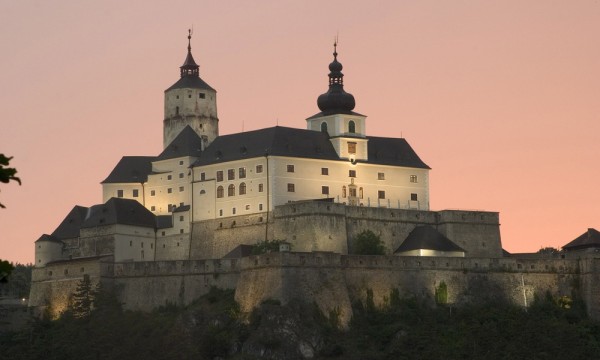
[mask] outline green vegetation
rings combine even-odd
[[[358,255],[385,255],[385,247],[379,236],[374,233],[370,230],[365,230],[358,234],[354,239],[352,249],[352,253]]]
[[[33,266],[31,263],[26,265],[18,263],[14,264],[0,259],[0,296],[3,296],[11,298],[27,298],[29,294],[31,279],[31,274]]]
[[[294,302],[283,305],[276,301],[266,301],[247,317],[242,315],[233,298],[233,292],[212,288],[210,293],[188,307],[166,306],[152,313],[123,311],[110,292],[100,289],[94,300],[94,306],[88,317],[77,318],[67,313],[57,321],[35,321],[30,328],[20,332],[0,334],[1,358],[14,359],[216,359],[303,359],[303,352],[312,351],[315,359],[524,359],[595,359],[600,352],[600,324],[588,319],[581,301],[563,297],[556,299],[549,295],[536,301],[527,309],[500,302],[491,302],[462,307],[432,306],[413,298],[405,299],[394,289],[381,309],[374,304],[372,290],[366,293],[365,302],[353,304],[354,317],[346,330],[339,330],[339,308],[326,315],[320,313],[316,305]],[[104,293],[105,299],[99,302],[99,295]]]
[[[440,305],[444,305],[447,304],[448,295],[448,291],[446,283],[443,281],[436,287],[435,292],[435,296],[436,304]]]
[[[0,153],[0,182],[5,183],[9,183],[11,180],[19,183],[20,186],[21,182],[20,178],[16,177],[17,169],[8,167],[10,161],[13,157],[6,157],[4,154]],[[0,202],[0,208],[5,208],[5,206]]]
[[[286,242],[283,240],[264,240],[266,241],[261,241],[254,245],[252,249],[252,254],[254,255],[258,255],[273,252],[279,252],[280,246],[281,244]]]

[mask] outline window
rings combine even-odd
[[[155,211],[155,206],[151,206],[151,211]]]
[[[415,193],[411,193],[411,201],[418,201],[418,195]]]
[[[347,143],[348,147],[348,153],[351,154],[356,154],[356,147],[357,143],[355,142],[349,142]]]
[[[192,95],[190,94],[189,93],[188,98],[191,98]]]
[[[224,190],[223,186],[218,186],[217,189],[217,198],[223,198],[224,196]]]
[[[202,195],[206,193],[207,192],[203,189],[202,189],[199,194]]]
[[[167,232],[163,231],[161,233],[162,236],[165,236],[165,233]],[[164,245],[163,246],[164,248]]]
[[[329,195],[329,186],[322,186],[322,194],[325,195]]]
[[[235,196],[235,185],[231,184],[228,187],[228,197]]]
[[[263,165],[256,165],[256,173],[262,173],[263,171]]]
[[[321,168],[321,175],[328,175],[328,168]]]
[[[167,178],[167,180],[171,180],[172,179],[172,175],[168,175]]]
[[[363,193],[363,189],[361,186],[359,189],[359,198],[362,199],[363,199],[364,194]]]
[[[135,198],[139,196],[139,191],[138,189],[134,189],[132,192],[133,197]]]
[[[184,173],[179,173],[179,178],[184,178]]]
[[[172,212],[173,208],[173,205],[172,204],[168,204],[168,212]]]
[[[263,185],[261,182],[258,186],[258,192],[263,192]]]
[[[179,221],[184,221],[184,217],[182,214],[179,218]]]
[[[176,99],[179,99],[179,95],[178,96],[177,94]]]
[[[183,234],[184,233],[184,229],[180,229],[180,234]]]
[[[383,191],[379,190],[378,193],[378,199],[385,199],[385,191]]]
[[[288,183],[287,186],[287,191],[290,192],[295,192],[295,184],[292,183]]]
[[[287,165],[287,172],[292,173],[296,172],[295,171],[295,169],[294,165]]]
[[[122,198],[123,196],[123,190],[117,190],[117,197]]]
[[[199,98],[201,99],[205,99],[205,94],[203,93],[199,93]]]
[[[246,193],[246,185],[243,181],[239,186],[239,195],[245,195]]]
[[[350,133],[354,133],[356,132],[356,128],[355,123],[354,121],[349,121],[348,126],[348,132]]]
[[[353,177],[352,178],[356,177],[356,170],[349,170],[349,177]]]
[[[205,181],[206,177],[205,171],[204,173],[203,171],[200,175],[200,179],[201,181]]]
[[[235,169],[228,169],[228,180],[235,180]]]
[[[223,171],[217,171],[216,176],[217,180],[215,181],[219,182],[223,181]]]
[[[244,167],[240,167],[238,172],[238,176],[240,179],[245,178],[246,178],[246,168]]]
[[[151,190],[150,194],[151,196],[155,196],[155,190]]]
[[[180,162],[179,160],[179,165],[183,165],[184,163],[184,162],[182,159]]]
[[[223,216],[223,211],[221,208],[219,211],[219,216]]]
[[[183,192],[184,191],[184,187],[182,186],[179,187],[179,192]]]
[[[130,247],[132,247],[132,241],[130,239]]]
[[[177,105],[176,110],[176,115],[179,115],[179,108]]]
[[[263,209],[263,204],[259,204],[259,211],[262,211]]]
[[[417,183],[418,181],[417,175],[411,175],[410,178],[410,182],[413,183]]]
[[[357,193],[356,188],[354,187],[349,187],[349,196],[352,197],[356,197]]]
[[[236,207],[232,208],[232,214],[235,215],[236,213],[236,208],[234,208]]]
[[[245,207],[245,210],[250,210],[250,206],[248,203]]]
[[[383,172],[379,172],[378,175],[378,180],[385,180],[385,174]]]
[[[326,122],[322,122],[321,125],[321,132],[328,133],[328,127]]]
[[[172,193],[172,188],[168,188],[167,191],[168,193]]]
[[[342,189],[342,197],[345,198],[346,198],[347,194],[347,191],[346,186],[343,186]]]

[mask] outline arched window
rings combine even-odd
[[[224,196],[224,190],[223,186],[218,186],[217,191],[217,198],[223,198]]]
[[[328,127],[326,122],[322,122],[321,125],[321,132],[328,133]]]
[[[345,198],[346,198],[347,194],[346,189],[347,191],[346,186],[343,186],[342,189],[342,197]]]
[[[353,121],[349,121],[348,126],[348,132],[351,133],[355,133],[356,131],[355,127],[356,129],[355,122]]]
[[[363,189],[361,186],[359,189],[359,198],[362,199],[363,199]]]
[[[235,196],[235,185],[231,184],[228,187],[228,196]]]
[[[239,195],[245,195],[246,193],[246,185],[243,181],[239,186]]]
[[[176,109],[176,115],[179,115],[179,106],[177,106]]]

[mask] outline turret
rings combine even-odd
[[[191,47],[191,29],[188,35],[188,51],[184,63],[180,68],[180,79],[165,91],[164,123],[163,140],[163,148],[167,147],[188,124],[203,140],[204,148],[218,136],[218,122],[216,100],[216,91],[199,77],[199,67],[192,56]]]

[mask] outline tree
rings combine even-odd
[[[86,275],[77,285],[76,289],[72,296],[72,300],[71,307],[73,314],[74,318],[85,318],[89,317],[93,308],[94,301],[95,297],[95,292],[92,286],[89,276]]]
[[[379,236],[369,230],[365,230],[356,236],[353,242],[353,254],[362,255],[385,255],[385,247]]]
[[[5,283],[8,281],[8,277],[14,269],[14,266],[9,262],[5,260],[0,260],[0,283]]]
[[[7,167],[12,157],[6,157],[5,155],[0,153],[0,182],[4,183],[8,183],[11,181],[17,181],[21,186],[21,182],[20,178],[16,177],[17,170],[15,168],[11,168]],[[0,202],[0,208],[5,208],[5,206]]]
[[[280,245],[286,241],[282,240],[266,240],[260,242],[253,246],[252,251],[252,255],[256,255],[273,252],[279,252],[280,246]]]

